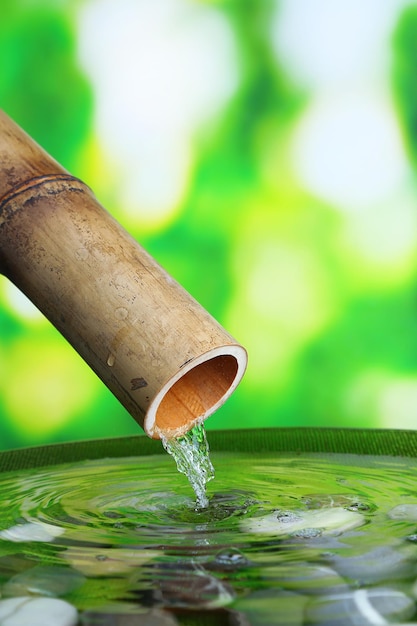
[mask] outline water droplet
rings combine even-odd
[[[109,367],[113,367],[115,363],[116,359],[115,355],[111,353],[110,352],[107,360],[107,364]]]
[[[358,501],[347,507],[348,510],[356,512],[367,512],[370,510],[370,506],[364,503]]]
[[[297,538],[301,538],[310,539],[314,538],[319,537],[322,535],[322,530],[317,528],[304,528],[302,529],[298,529],[300,530],[294,532],[291,536]]]
[[[215,556],[215,564],[219,566],[224,569],[235,569],[247,566],[249,562],[247,558],[238,549],[234,548],[229,548],[221,551]]]
[[[278,522],[283,523],[290,523],[297,522],[302,520],[301,516],[291,511],[277,511],[277,518]]]

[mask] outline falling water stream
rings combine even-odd
[[[162,437],[162,442],[165,449],[175,460],[178,471],[186,475],[194,491],[196,498],[196,504],[197,508],[207,508],[209,503],[206,493],[206,484],[214,478],[214,469],[209,456],[209,448],[207,440],[206,433],[203,423],[197,425],[184,436],[177,439],[173,438],[169,439]]]

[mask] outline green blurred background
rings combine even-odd
[[[72,173],[86,181],[102,203],[168,271],[249,349],[250,366],[236,394],[206,423],[208,429],[270,426],[417,427],[417,5],[403,0],[9,0],[2,0],[0,23],[0,106]],[[11,283],[0,275],[0,449],[53,442],[140,433],[139,427],[58,333]]]

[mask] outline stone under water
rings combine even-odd
[[[1,626],[76,626],[78,623],[78,613],[75,607],[63,600],[54,598],[32,597],[25,597],[23,596],[0,600],[0,622]]]

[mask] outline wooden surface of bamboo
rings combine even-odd
[[[178,436],[214,412],[230,395],[241,380],[247,364],[246,352],[126,231],[99,203],[89,188],[66,171],[4,113],[0,111],[0,269],[44,314],[65,337],[115,395],[150,437]]]

